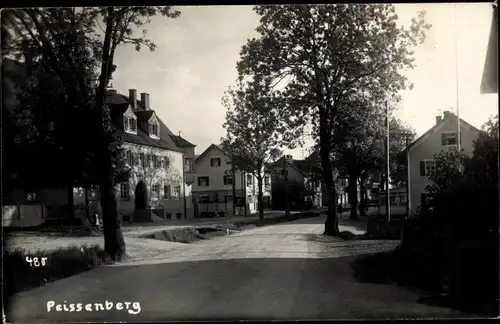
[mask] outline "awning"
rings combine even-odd
[[[496,2],[493,6],[493,14],[486,57],[480,89],[480,94],[489,94],[498,93],[498,25],[498,8]]]

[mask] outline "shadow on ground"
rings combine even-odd
[[[340,319],[439,318],[464,317],[462,313],[446,308],[418,304],[419,294],[399,286],[380,285],[354,280],[350,264],[354,261],[354,257],[321,259],[297,258],[255,258],[197,261],[118,267],[103,267],[14,296],[6,307],[8,321],[28,323],[50,322],[185,320],[233,320],[237,319],[260,320]],[[140,302],[142,311],[136,316],[113,308],[107,311],[79,312],[46,312],[47,301],[58,303],[69,303]]]
[[[454,300],[447,296],[441,294],[440,282],[432,272],[437,271],[424,265],[420,265],[404,258],[401,253],[398,250],[394,251],[358,256],[351,263],[354,277],[358,282],[371,283],[392,286],[399,286],[411,289],[420,296],[417,302],[422,305],[451,308],[466,313],[486,317],[497,317],[499,313],[499,306],[498,301],[494,301],[480,302],[471,298],[467,301],[460,301]]]

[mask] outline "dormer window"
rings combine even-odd
[[[153,137],[159,137],[159,129],[158,124],[154,123],[150,124],[150,136]]]
[[[124,128],[125,132],[133,133],[137,133],[137,121],[136,119],[132,117],[124,116]]]

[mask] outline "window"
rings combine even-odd
[[[164,199],[171,199],[171,186],[169,185],[164,185]]]
[[[203,195],[199,197],[199,202],[202,203],[209,203],[209,196],[207,195]]]
[[[270,180],[269,176],[265,176],[264,179],[264,184],[265,186],[269,186],[270,184]]]
[[[137,122],[135,118],[124,116],[124,130],[128,132],[137,132]]]
[[[150,124],[150,134],[154,136],[159,136],[158,128],[158,124]]]
[[[159,167],[159,157],[157,155],[153,155],[152,157],[153,165],[155,168]]]
[[[193,159],[191,158],[186,158],[185,161],[185,171],[189,172],[194,171],[193,163]]]
[[[201,187],[208,187],[209,185],[209,177],[198,177],[198,186]]]
[[[163,157],[163,167],[166,169],[168,169],[170,164],[170,161],[168,156],[164,156],[166,157]]]
[[[225,175],[223,178],[224,184],[225,185],[231,185],[233,184],[233,180],[232,176]]]
[[[144,153],[140,153],[139,155],[140,165],[143,167],[145,167],[146,163],[145,161],[145,157]]]
[[[210,159],[210,163],[211,167],[220,167],[221,165],[221,158],[219,157],[215,157],[217,158],[212,158]]]
[[[156,183],[152,185],[152,198],[158,198],[159,196],[159,185]]]
[[[127,150],[126,153],[126,162],[129,166],[133,165],[133,156],[131,151],[129,150]]]
[[[420,162],[420,175],[423,176],[428,176],[435,172],[435,166],[436,168],[435,161],[436,160],[425,160]]]
[[[149,167],[151,166],[151,155],[147,154],[146,155],[146,166]]]
[[[179,200],[180,198],[181,192],[181,188],[180,186],[176,186],[174,190],[174,196],[176,200]]]
[[[172,218],[172,214],[168,212],[167,214],[166,212],[166,218],[170,220]]]
[[[227,203],[231,203],[233,200],[233,196],[231,195],[225,195],[224,198],[224,202]]]
[[[247,177],[247,186],[251,186],[253,183],[253,176],[251,174],[247,174],[246,179]]]
[[[442,146],[456,146],[457,144],[457,132],[446,132],[441,134],[441,141]]]
[[[130,191],[130,186],[128,182],[122,182],[124,183],[120,183],[120,199],[123,200],[129,200],[130,198],[130,194],[129,189]]]
[[[180,213],[176,213],[176,215],[177,219],[181,219],[182,218],[182,214]]]

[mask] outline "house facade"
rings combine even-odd
[[[294,209],[300,206],[307,205],[311,207],[321,207],[323,202],[322,191],[322,183],[320,179],[315,179],[312,173],[311,161],[307,160],[297,160],[292,158],[292,156],[287,155],[272,164],[272,187],[273,197],[277,198],[273,202],[273,209],[282,209],[286,207],[286,198],[282,196],[286,195],[286,185],[289,185],[288,193],[290,201],[290,208]]]
[[[445,111],[443,116],[436,116],[436,124],[411,144],[408,146],[409,164],[409,211],[410,215],[414,215],[418,207],[425,204],[433,198],[426,193],[425,190],[429,182],[428,176],[435,166],[434,156],[442,151],[455,150],[460,142],[460,150],[467,155],[472,156],[474,147],[474,142],[477,138],[479,134],[479,130],[460,118],[460,123],[457,116],[449,111]],[[458,125],[460,125],[460,140],[457,135]]]
[[[257,178],[255,175],[238,170],[233,170],[230,157],[223,149],[220,145],[212,144],[201,154],[195,160],[194,182],[192,187],[193,199],[196,205],[195,209],[198,217],[203,217],[209,213],[221,213],[226,216],[250,214],[258,211],[258,189]],[[271,197],[271,188],[270,177],[265,174],[263,187],[264,203],[269,205]]]
[[[123,141],[123,146],[126,156],[126,164],[132,169],[129,181],[121,183],[116,186],[118,205],[118,210],[123,220],[132,222],[135,208],[135,197],[140,194],[145,196],[149,208],[155,211],[150,220],[177,219],[193,217],[191,193],[191,185],[187,179],[187,175],[191,169],[191,162],[194,158],[194,150],[195,146],[180,136],[173,133],[157,115],[150,105],[150,97],[148,93],[142,93],[139,101],[136,89],[129,89],[129,96],[119,94],[115,91],[109,91],[106,102],[110,106],[112,119]],[[142,186],[147,190],[138,190],[138,186]]]

